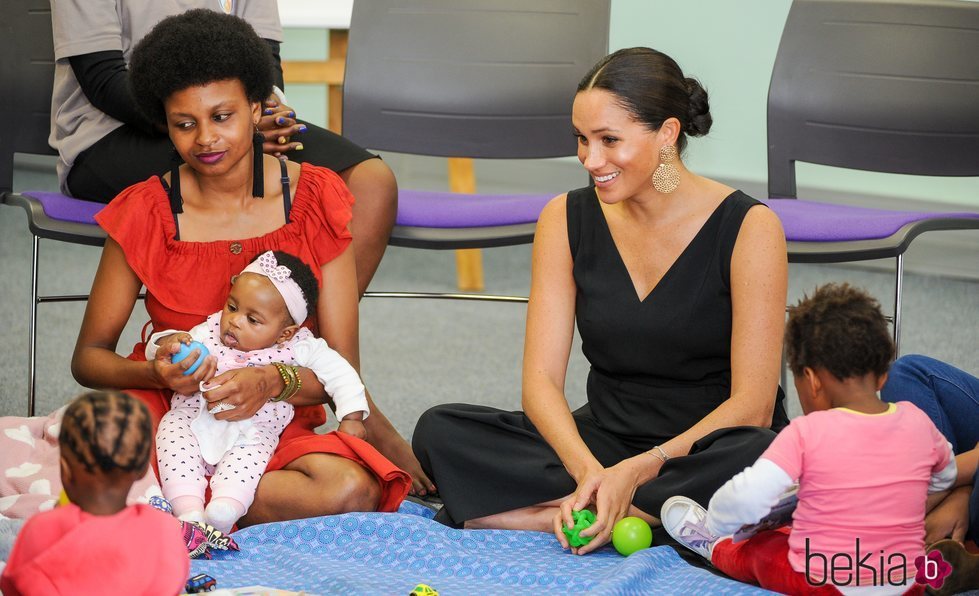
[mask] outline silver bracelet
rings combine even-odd
[[[670,458],[670,457],[661,446],[657,445],[647,452],[659,459],[665,464]]]

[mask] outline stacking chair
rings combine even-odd
[[[360,145],[382,151],[449,157],[450,192],[400,190],[396,224],[389,243],[396,246],[431,249],[470,249],[531,243],[538,214],[550,198],[568,189],[561,187],[542,195],[476,195],[471,158],[544,158],[576,155],[576,144],[571,132],[571,108],[578,80],[608,51],[609,0],[541,0],[531,3],[514,0],[372,0],[354,3],[344,81],[343,134]],[[474,290],[481,285],[481,269],[473,282],[460,284]]]
[[[833,263],[896,258],[893,328],[895,344],[900,345],[903,255],[913,239],[923,232],[936,230],[979,229],[979,214],[880,210],[797,199],[795,161],[877,172],[937,176],[979,176],[979,2],[948,0],[795,0],[791,6],[776,58],[768,96],[768,203],[783,221],[791,263]]]
[[[21,207],[27,211],[29,228],[33,235],[29,353],[28,416],[33,416],[35,407],[36,335],[38,305],[42,303],[87,300],[87,295],[43,296],[38,294],[38,258],[39,240],[43,238],[100,247],[105,242],[105,234],[92,218],[102,205],[70,198],[59,193],[26,191],[14,193],[12,185],[14,154],[56,155],[47,142],[50,126],[50,111],[54,72],[54,58],[49,0],[0,1],[0,37],[3,41],[0,57],[0,79],[6,83],[0,96],[0,113],[12,115],[0,130],[0,202]]]

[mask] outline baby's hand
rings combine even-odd
[[[350,417],[346,417],[339,424],[338,432],[340,432],[351,435],[363,440],[366,440],[367,433],[365,425],[361,419],[351,419]]]
[[[176,353],[177,349],[176,344],[182,344],[188,345],[193,341],[193,337],[189,333],[183,332],[178,332],[158,339],[157,341],[158,351],[170,355]]]

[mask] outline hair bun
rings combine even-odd
[[[695,78],[686,77],[685,81],[689,99],[687,130],[685,132],[692,136],[702,136],[708,133],[712,124],[712,118],[710,114],[708,96],[707,92],[699,82]]]

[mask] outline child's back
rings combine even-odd
[[[5,568],[0,588],[4,594],[97,594],[101,593],[136,594],[175,594],[181,592],[189,572],[189,561],[179,528],[173,517],[143,504],[130,506],[113,515],[94,515],[84,512],[77,505],[70,504],[33,516],[23,527]]]
[[[905,569],[913,575],[914,558],[924,552],[924,527],[925,505],[931,476],[948,465],[951,454],[946,441],[925,414],[909,402],[899,402],[880,414],[866,414],[843,408],[815,412],[793,420],[761,457],[773,462],[790,477],[799,479],[798,503],[789,539],[789,560],[794,570],[806,572],[814,580],[821,580],[834,568],[838,570],[834,579],[841,580],[859,575],[861,585],[880,584],[890,570],[903,579]]]
[[[786,331],[786,353],[804,414],[781,432],[755,464],[728,481],[712,498],[707,511],[686,497],[675,497],[664,503],[660,517],[670,534],[732,577],[785,593],[808,593],[818,588],[828,592],[899,593],[914,585],[916,559],[924,553],[926,499],[929,493],[949,487],[955,477],[955,461],[949,444],[928,417],[911,403],[885,404],[879,397],[894,351],[886,321],[873,297],[847,285],[828,284],[791,309]],[[799,486],[791,530],[760,531],[741,543],[725,538],[761,521],[796,482]]]
[[[71,503],[36,515],[28,520],[21,530],[0,579],[0,591],[7,596],[57,594],[176,594],[183,590],[189,571],[189,561],[179,525],[173,518],[146,505],[126,506],[126,499],[134,482],[146,474],[152,437],[149,413],[144,405],[124,393],[112,391],[93,391],[80,396],[65,410],[59,435],[62,486]]]

